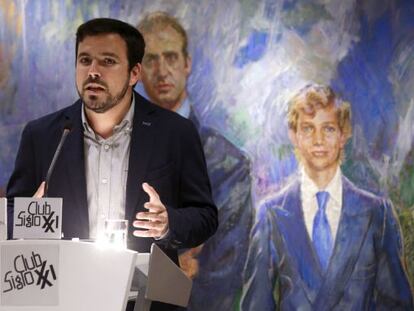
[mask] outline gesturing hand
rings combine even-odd
[[[134,236],[141,237],[146,237],[159,238],[166,234],[168,230],[168,214],[166,208],[161,201],[159,196],[155,189],[147,183],[142,183],[143,190],[149,195],[149,201],[144,204],[144,208],[146,208],[149,212],[140,212],[136,214],[136,219],[133,223],[133,227],[141,229],[148,229],[146,230],[136,230],[133,232]]]

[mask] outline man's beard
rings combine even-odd
[[[105,82],[98,79],[94,79],[88,78],[83,84],[81,93],[78,88],[77,92],[85,105],[85,108],[93,111],[97,113],[104,113],[112,108],[118,104],[125,96],[127,92],[129,87],[129,83],[130,75],[128,75],[128,78],[125,83],[124,86],[120,92],[113,97],[109,92],[109,88]],[[98,96],[93,95],[85,96],[85,86],[89,83],[93,83],[101,85],[105,88],[106,97],[102,100],[98,100]]]

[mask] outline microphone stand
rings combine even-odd
[[[71,129],[71,125],[68,123],[66,123],[60,141],[57,148],[55,152],[51,163],[47,172],[45,182],[44,197],[48,197],[48,187],[50,179],[52,174],[58,157],[61,151],[61,149],[65,141],[68,134],[70,133]]]

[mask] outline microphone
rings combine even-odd
[[[47,172],[45,182],[44,197],[48,197],[48,187],[50,179],[52,174],[58,157],[60,153],[67,136],[70,132],[72,128],[72,124],[70,120],[66,120],[63,132],[56,150],[53,157],[52,161]]]

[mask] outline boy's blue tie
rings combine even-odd
[[[326,271],[332,251],[333,245],[332,236],[329,224],[326,213],[326,209],[327,203],[329,199],[329,193],[325,191],[321,191],[316,193],[317,200],[318,204],[318,210],[314,218],[313,224],[312,237],[313,242],[315,250],[319,258],[320,263],[323,271]]]

